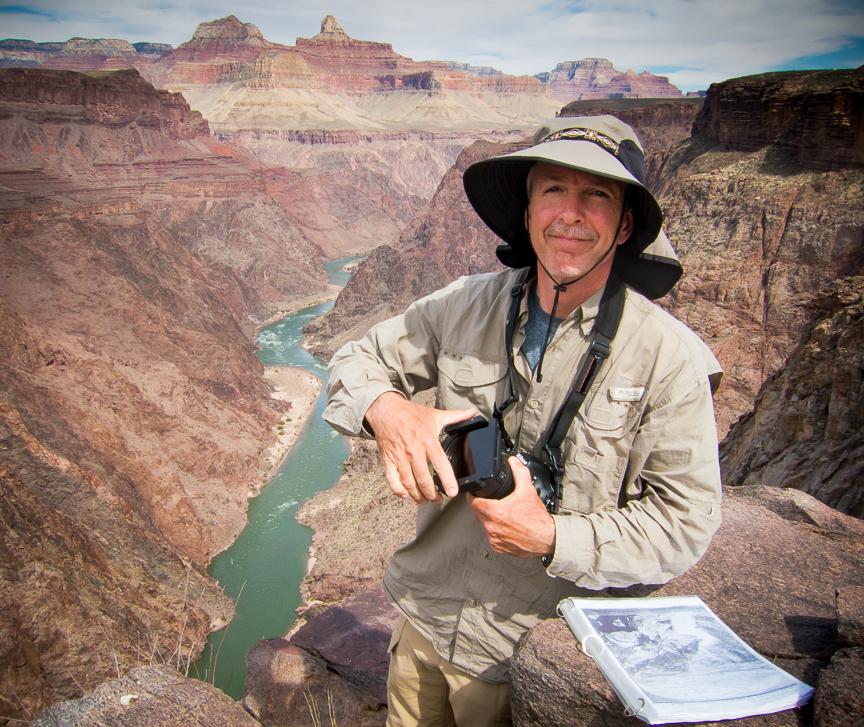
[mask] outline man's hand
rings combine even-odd
[[[555,522],[540,499],[532,483],[529,470],[516,457],[510,457],[508,461],[513,472],[515,483],[515,490],[502,500],[497,500],[467,496],[475,515],[484,528],[491,546],[496,553],[520,557],[536,557],[554,554],[556,534]]]
[[[453,498],[458,492],[458,486],[451,466],[439,442],[439,434],[445,426],[468,419],[476,414],[476,408],[464,410],[436,410],[409,401],[396,392],[387,392],[376,399],[366,412],[365,418],[374,435],[385,466],[385,477],[394,494],[402,498],[410,497],[419,504],[442,501],[441,494],[436,490],[429,467],[431,463],[439,477],[447,495]]]

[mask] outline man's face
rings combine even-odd
[[[628,209],[621,222],[625,187],[624,183],[582,171],[538,161],[533,170],[530,198],[525,214],[525,222],[534,251],[549,273],[560,283],[572,280],[595,268],[598,279],[606,280],[614,258],[614,252],[603,258],[613,244],[621,244],[628,239],[634,228],[632,212]],[[612,242],[620,221],[621,225],[617,240]]]

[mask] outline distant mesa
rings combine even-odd
[[[21,39],[8,39],[0,41],[0,68],[15,67],[46,67],[50,68],[81,71],[114,70],[130,68],[137,68],[154,61],[173,47],[169,44],[146,42],[141,42],[133,44],[121,39],[88,39],[75,37],[63,42],[46,42],[42,43]]]
[[[209,22],[200,23],[194,32],[192,42],[198,41],[204,45],[214,41],[220,41],[228,43],[239,43],[261,47],[273,45],[264,39],[262,33],[256,25],[239,21],[233,14],[224,18]]]
[[[537,74],[535,77],[547,84],[557,99],[563,103],[579,100],[629,98],[658,98],[681,97],[682,91],[671,83],[667,77],[654,75],[647,71],[637,73],[630,69],[625,72],[615,69],[609,60],[598,58],[587,58],[582,60],[559,63],[553,71]]]

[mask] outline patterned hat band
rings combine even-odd
[[[565,139],[589,141],[601,146],[614,155],[618,156],[619,148],[620,144],[612,138],[593,129],[583,128],[571,128],[557,131],[542,139],[539,144]]]
[[[647,187],[644,154],[637,144],[629,138],[619,142],[607,135],[590,128],[575,127],[556,131],[538,142],[533,146],[539,146],[548,142],[563,140],[588,141],[595,144],[616,157],[625,169],[643,185]]]

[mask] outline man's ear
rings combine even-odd
[[[530,207],[526,206],[524,214],[524,225],[527,232],[529,229],[529,208]]]
[[[635,228],[635,223],[632,208],[628,208],[624,214],[624,218],[615,244],[620,245],[627,241],[631,236]]]

